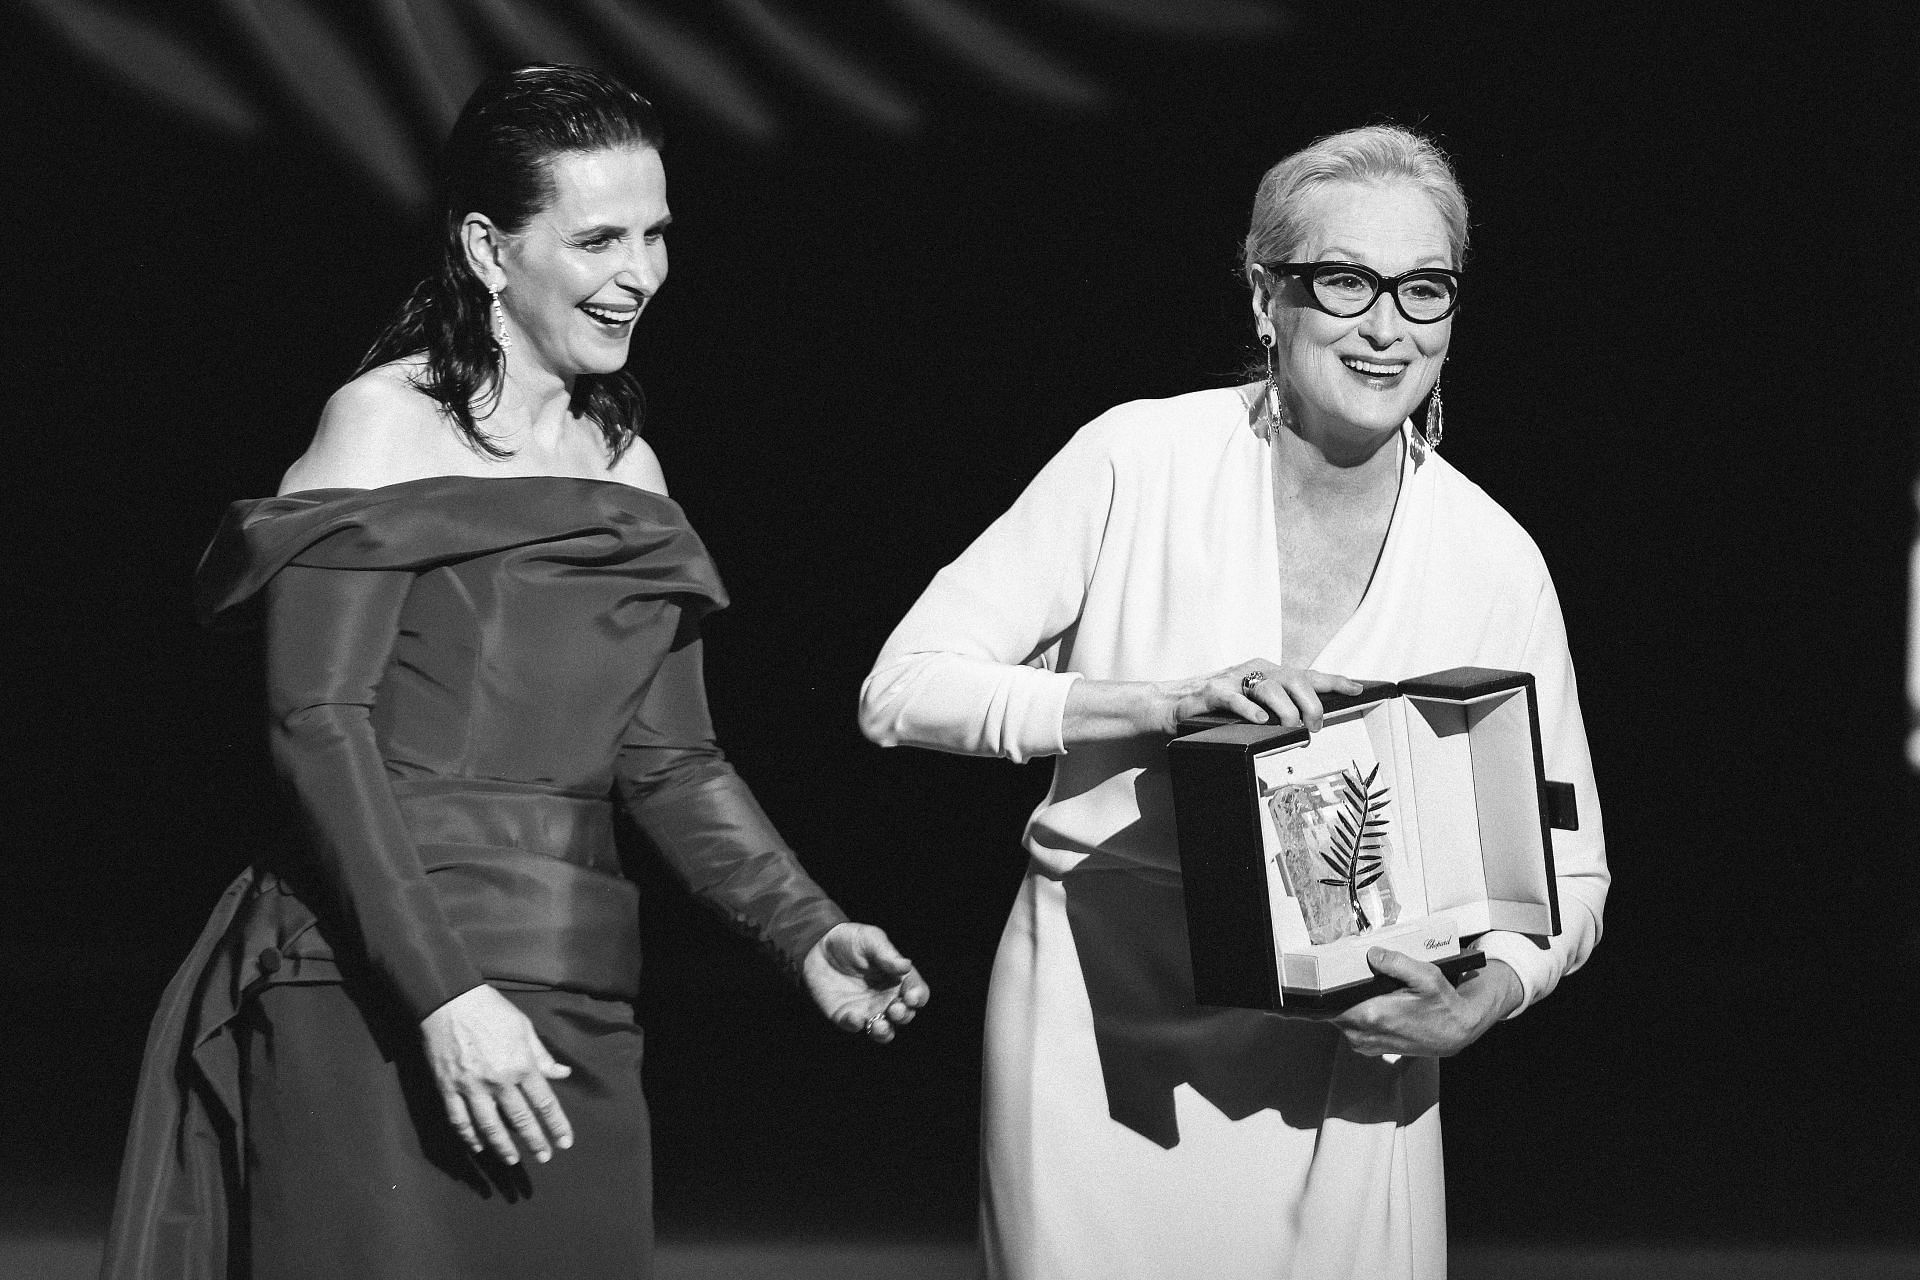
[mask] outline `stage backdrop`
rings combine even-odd
[[[647,883],[649,1079],[658,1115],[661,1225],[671,1234],[963,1234],[971,1228],[980,1018],[990,953],[1024,862],[1016,836],[1047,769],[877,750],[853,728],[856,687],[899,613],[1080,424],[1116,402],[1233,382],[1251,336],[1233,254],[1261,170],[1319,133],[1385,117],[1430,129],[1455,156],[1474,206],[1474,252],[1447,377],[1448,455],[1535,534],[1557,576],[1578,663],[1617,877],[1604,940],[1587,972],[1444,1069],[1452,1217],[1465,1238],[1912,1240],[1911,970],[1918,961],[1915,792],[1904,766],[1903,643],[1915,419],[1914,134],[1912,13],[1827,6],[1787,27],[1647,6],[1503,6],[1207,0],[896,0],[844,8],[755,0],[229,0],[165,9],[119,0],[24,0],[8,16],[13,191],[6,263],[14,773],[6,948],[12,1007],[0,1227],[90,1226],[103,1217],[145,1018],[220,887],[273,832],[253,660],[246,640],[200,634],[187,614],[187,578],[226,501],[267,493],[424,259],[427,158],[458,103],[485,69],[542,56],[602,64],[652,94],[668,117],[673,277],[634,344],[655,446],[737,600],[711,629],[711,680],[723,742],[817,873],[858,916],[885,924],[933,980],[935,1007],[887,1052],[835,1035],[661,877]]]

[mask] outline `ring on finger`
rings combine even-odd
[[[863,1034],[869,1034],[873,1032],[878,1024],[883,1023],[887,1017],[884,1009],[866,1020],[863,1029]]]
[[[1241,682],[1241,690],[1243,694],[1251,694],[1256,687],[1268,679],[1268,673],[1263,670],[1255,670],[1244,676]]]

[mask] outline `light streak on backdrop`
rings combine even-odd
[[[1916,773],[1920,773],[1920,523],[1917,522],[1915,539],[1910,555],[1907,689],[1909,706],[1909,732],[1907,740],[1907,756],[1909,764]],[[1916,513],[1920,515],[1920,481],[1914,488]]]
[[[420,213],[429,203],[431,158],[463,99],[490,68],[524,62],[563,61],[599,66],[632,81],[674,114],[689,113],[748,146],[776,146],[791,135],[780,106],[784,81],[826,100],[841,115],[882,138],[908,139],[922,132],[938,109],[924,87],[930,76],[956,68],[990,90],[1042,112],[1084,117],[1112,109],[1127,98],[1128,79],[1143,74],[1102,53],[1119,37],[1150,45],[1193,41],[1263,43],[1279,41],[1292,26],[1284,6],[1265,0],[901,0],[833,12],[777,0],[720,0],[699,6],[650,0],[210,0],[173,9],[165,19],[110,0],[22,0],[25,7],[102,75],[217,134],[253,139],[306,131],[349,162],[375,190],[404,212]],[[1057,49],[1062,28],[1073,30],[1071,57]],[[799,132],[818,131],[811,114]]]

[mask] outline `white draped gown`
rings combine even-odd
[[[1146,739],[1065,747],[1061,719],[1074,679],[1155,680],[1185,677],[1280,653],[1285,632],[1268,446],[1232,388],[1116,407],[1079,431],[1000,518],[936,577],[890,638],[862,690],[862,725],[877,742],[1007,758],[1056,757],[1052,788],[1025,828],[1029,870],[1004,931],[994,969],[986,1024],[981,1229],[986,1274],[996,1280],[1423,1280],[1447,1273],[1437,1061],[1362,1057],[1325,1024],[1194,1005],[1163,743]],[[1585,960],[1599,935],[1608,880],[1598,802],[1558,598],[1537,547],[1511,517],[1443,458],[1415,447],[1403,426],[1401,487],[1381,557],[1360,606],[1313,663],[1320,670],[1389,681],[1463,665],[1527,670],[1535,676],[1547,777],[1574,784],[1581,829],[1553,833],[1562,931],[1544,948],[1519,934],[1484,934],[1480,949],[1514,968],[1530,1006]]]

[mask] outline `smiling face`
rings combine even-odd
[[[1386,292],[1362,315],[1340,319],[1314,306],[1306,281],[1268,276],[1272,288],[1255,293],[1256,324],[1275,337],[1285,400],[1301,437],[1313,442],[1362,446],[1398,429],[1437,379],[1450,341],[1452,318],[1424,325],[1405,320]],[[1350,261],[1389,277],[1422,267],[1455,268],[1446,224],[1430,198],[1411,184],[1330,183],[1308,194],[1307,237],[1290,257],[1295,262]]]
[[[669,218],[660,152],[650,148],[613,148],[560,154],[550,164],[554,198],[516,233],[502,234],[478,214],[468,216],[469,258],[485,286],[498,290],[512,340],[508,373],[525,376],[549,373],[569,383],[580,374],[610,374],[624,367],[638,314],[666,279],[668,264],[664,234]]]

